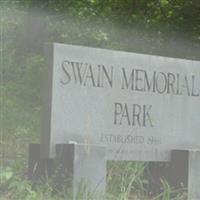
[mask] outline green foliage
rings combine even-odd
[[[170,200],[168,199],[173,200],[185,200],[187,199],[187,195],[186,188],[174,189],[173,189],[165,179],[161,179],[162,186],[163,190],[163,193],[160,194],[156,197],[152,199],[155,200]]]
[[[53,196],[52,193],[53,192],[51,187],[47,185],[37,185],[37,186],[34,190],[31,182],[23,178],[18,177],[14,177],[10,182],[7,187],[8,187],[8,191],[7,192],[4,196],[5,200],[9,199],[12,200],[20,200],[18,199],[25,200],[42,200],[46,199],[51,200],[61,200],[62,198],[58,196]]]
[[[107,179],[108,183],[108,188],[105,199],[110,200],[186,200],[186,192],[184,188],[176,190],[170,187],[166,180],[162,180],[163,192],[156,197],[149,199],[145,190],[144,185],[149,183],[144,179],[143,175],[145,164],[141,162],[137,163],[129,162],[118,162],[120,163],[109,162],[108,169],[108,175]],[[3,197],[3,200],[42,200],[46,199],[51,200],[64,200],[62,199],[72,200],[72,191],[69,187],[65,187],[63,191],[58,191],[54,189],[51,185],[51,180],[45,183],[40,182],[34,183],[30,182],[21,174],[19,169],[15,168],[6,167],[1,169],[0,175],[3,181],[1,182],[0,189],[1,196]],[[94,200],[94,191],[90,190],[90,185],[83,180],[79,184],[78,192],[76,196],[76,200],[81,200],[85,198],[88,200]]]
[[[13,172],[11,168],[9,167],[4,168],[6,169],[0,168],[0,172],[1,184],[3,184],[8,181],[13,177]]]
[[[107,177],[108,185],[108,192],[114,196],[112,197],[119,198],[119,200],[133,199],[137,197],[144,198],[146,195],[145,186],[148,182],[144,179],[143,174],[146,165],[142,162],[128,162],[122,161],[124,162],[119,162],[117,163],[113,162],[109,162],[108,165],[108,173]]]

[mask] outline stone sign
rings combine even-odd
[[[47,55],[48,67],[45,78],[46,84],[46,92],[44,104],[44,129],[42,133],[41,146],[41,152],[43,156],[53,158],[55,155],[55,144],[67,143],[88,144],[88,152],[89,150],[89,144],[106,145],[106,159],[113,160],[166,161],[170,160],[170,149],[183,149],[200,148],[200,62],[196,61],[140,54],[108,50],[61,44],[49,44],[46,49]]]

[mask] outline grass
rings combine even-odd
[[[144,171],[148,163],[141,162],[119,161],[121,162],[108,161],[107,170],[107,190],[105,198],[107,200],[185,200],[187,195],[186,190],[183,188],[174,190],[165,179],[161,180],[163,189],[163,192],[154,197],[149,198],[147,189],[148,181],[144,175]],[[0,191],[0,200],[64,200],[62,199],[72,200],[72,193],[69,191],[63,191],[55,192],[55,188],[51,187],[51,182],[45,183],[38,182],[37,184],[34,184],[28,180],[25,172],[27,167],[23,159],[21,157],[21,161],[17,161],[11,166],[5,166],[1,168],[0,173],[1,180]],[[90,200],[95,200],[92,194],[85,184],[81,183],[78,194],[76,200],[81,200],[85,199]],[[87,198],[85,198],[86,192],[87,190]]]

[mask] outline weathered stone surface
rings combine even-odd
[[[48,68],[45,79],[47,84],[46,91],[46,99],[44,105],[44,129],[41,142],[42,146],[42,156],[51,158],[55,157],[55,145],[61,143],[68,143],[71,141],[82,144],[99,144],[107,146],[106,158],[112,160],[130,160],[153,161],[170,161],[170,149],[185,149],[200,148],[199,138],[200,122],[200,106],[199,102],[200,86],[200,62],[187,60],[123,52],[68,45],[60,44],[52,44],[47,47]]]
[[[200,198],[200,165],[200,150],[190,150],[189,153],[189,169],[188,174],[189,172],[188,183],[188,190],[189,200],[199,200]]]

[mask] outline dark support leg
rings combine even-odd
[[[148,167],[145,172],[146,176],[149,181],[149,185],[147,187],[148,193],[149,191],[150,196],[155,196],[164,191],[162,180],[167,181],[172,189],[187,189],[188,185],[188,170],[189,170],[188,166],[189,152],[184,150],[173,150],[171,154],[171,161],[169,162],[150,162]]]
[[[171,183],[172,187],[176,189],[179,188],[183,187],[186,188],[188,187],[188,172],[189,168],[188,164],[189,156],[189,151],[185,150],[173,150],[171,154],[170,170],[169,173],[169,182]]]
[[[30,144],[29,147],[29,152],[28,169],[28,178],[34,182],[38,181],[39,180],[46,181],[52,176],[54,169],[54,160],[52,159],[41,159],[40,156],[40,144]]]

